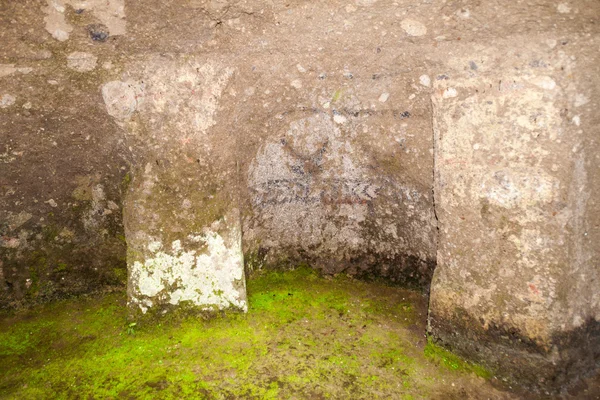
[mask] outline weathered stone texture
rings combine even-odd
[[[588,171],[583,144],[587,135],[581,127],[582,112],[574,101],[588,93],[590,87],[574,75],[579,67],[575,56],[544,37],[529,38],[526,45],[514,48],[511,41],[480,49],[476,62],[455,58],[450,60],[447,78],[436,80],[433,94],[436,166],[435,200],[440,232],[437,268],[433,278],[430,308],[430,331],[454,348],[489,365],[507,372],[516,380],[528,379],[541,385],[560,385],[571,375],[593,367],[598,349],[595,339],[585,344],[569,340],[569,336],[579,336],[578,329],[597,331],[595,316],[589,307],[594,307],[595,291],[583,283],[597,280],[598,269],[590,257],[593,251],[585,239],[591,227],[584,221],[589,193],[588,174],[597,175],[597,167]],[[589,40],[581,39],[580,46],[591,46]],[[461,64],[470,66],[465,72],[458,68]]]
[[[129,288],[129,302],[133,309],[139,308],[144,314],[149,308],[188,302],[206,309],[219,309],[231,307],[247,309],[241,244],[241,225],[236,200],[236,164],[230,149],[235,142],[219,135],[211,135],[220,97],[234,71],[215,62],[173,55],[164,57],[152,57],[129,65],[125,81],[109,81],[101,88],[107,112],[124,128],[134,159],[133,178],[124,202],[125,230],[128,246]]]
[[[340,66],[336,69],[318,67],[319,62],[296,60],[286,66],[284,78],[262,76],[259,81],[283,80],[280,86],[240,88],[249,99],[264,107],[263,127],[250,120],[237,120],[238,124],[258,127],[255,134],[241,137],[241,178],[248,190],[245,196],[244,221],[245,250],[258,265],[283,265],[307,261],[328,273],[346,272],[359,275],[382,275],[396,281],[421,287],[428,286],[435,258],[435,224],[432,199],[433,164],[429,93],[424,87],[405,89],[388,70],[375,70],[363,73]]]
[[[593,364],[598,355],[600,206],[598,85],[599,2],[584,0],[557,3],[455,2],[366,0],[316,2],[210,1],[116,1],[29,0],[0,2],[0,276],[0,306],[5,307],[64,294],[88,292],[124,283],[127,262],[130,298],[133,310],[164,309],[186,302],[205,308],[246,307],[242,253],[248,269],[284,267],[305,261],[327,273],[344,272],[427,288],[432,277],[430,323],[432,335],[459,352],[529,384],[556,387]]]

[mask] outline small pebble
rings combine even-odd
[[[421,75],[419,79],[421,85],[428,87],[430,86],[431,82],[431,80],[429,76],[424,74],[425,75]]]
[[[91,53],[79,52],[71,52],[67,57],[67,67],[73,70],[80,72],[88,72],[94,70],[96,66],[97,61],[97,57]]]
[[[456,89],[451,87],[444,90],[442,97],[445,98],[450,98],[457,97],[458,93]]]
[[[49,204],[51,207],[56,208],[58,205],[54,199],[51,199],[45,202],[45,203]]]
[[[105,25],[101,24],[93,24],[88,26],[88,30],[90,37],[93,41],[96,41],[103,42],[107,40],[110,34],[108,29]]]
[[[560,3],[557,7],[557,11],[560,13],[569,13],[571,10],[570,6],[566,3]]]
[[[388,99],[390,95],[386,92],[387,93],[382,93],[379,98],[378,101],[382,103],[385,103]]]
[[[4,94],[0,99],[0,108],[6,108],[13,105],[15,103],[16,99],[13,95],[9,94]]]
[[[334,122],[338,124],[343,124],[348,120],[344,116],[339,114],[335,114],[334,117]]]
[[[400,24],[401,28],[405,31],[408,36],[422,36],[427,33],[427,29],[425,25],[418,21],[411,19],[404,19]]]

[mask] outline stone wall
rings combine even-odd
[[[132,181],[124,201],[124,224],[128,247],[127,258],[129,269],[128,293],[130,306],[145,313],[148,309],[188,302],[192,305],[213,309],[233,307],[247,310],[243,258],[241,246],[242,235],[238,204],[237,174],[234,136],[212,132],[221,96],[234,71],[217,61],[185,56],[170,55],[145,58],[127,65],[127,72],[122,79],[108,82],[101,87],[107,111],[122,128],[133,154]]]
[[[262,108],[259,113],[251,107],[249,119],[236,110],[236,123],[245,132],[239,137],[241,186],[243,193],[245,251],[254,268],[272,265],[292,265],[305,261],[328,273],[344,272],[359,275],[380,275],[395,281],[420,287],[428,287],[435,260],[435,220],[433,212],[433,140],[428,88],[407,77],[398,76],[392,72],[399,64],[382,69],[331,63],[326,55],[310,58],[301,56],[275,61],[282,64],[282,76],[277,76],[257,62],[254,81],[238,74],[235,90],[241,92],[244,102],[251,102]]]
[[[4,307],[76,293],[86,293],[97,289],[122,284],[126,279],[125,254],[125,239],[122,224],[122,196],[128,183],[129,155],[114,124],[108,118],[98,89],[106,70],[100,66],[108,57],[90,51],[88,32],[77,32],[72,35],[81,37],[79,45],[54,39],[45,28],[46,5],[39,2],[3,2],[0,6],[2,46],[0,54],[0,304]],[[67,15],[76,15],[70,7]]]
[[[595,364],[600,303],[597,290],[600,225],[597,128],[599,4],[589,1],[515,3],[360,0],[347,2],[177,1],[25,1],[0,3],[0,277],[0,306],[6,307],[129,283],[131,310],[163,310],[186,303],[207,308],[246,308],[243,259],[248,270],[308,263],[327,273],[345,272],[427,289],[431,281],[430,334],[452,349],[485,364],[507,377],[554,388]]]
[[[582,130],[582,121],[595,118],[592,113],[586,113],[584,102],[590,95],[591,85],[577,77],[578,58],[551,38],[529,36],[517,49],[512,42],[497,41],[495,45],[479,49],[478,60],[466,71],[459,66],[470,63],[467,59],[452,59],[447,79],[437,81],[434,96],[436,147],[436,208],[440,231],[437,267],[432,285],[430,309],[430,331],[457,350],[478,358],[484,363],[511,373],[516,380],[526,378],[544,385],[559,384],[571,374],[594,367],[598,349],[598,342],[579,343],[570,339],[598,329],[595,317],[588,313],[594,306],[595,290],[582,286],[582,280],[592,285],[598,273],[587,237],[591,227],[585,220],[589,191],[588,180],[599,172],[586,161],[587,150],[582,146],[592,131]],[[598,46],[593,39],[580,38],[574,43],[578,49]]]

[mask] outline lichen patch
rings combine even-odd
[[[148,307],[148,301],[157,296],[164,297],[165,301],[172,305],[176,305],[184,301],[189,302],[202,308],[210,308],[214,307],[221,309],[232,307],[247,311],[245,294],[241,293],[235,283],[243,280],[243,258],[240,247],[227,246],[222,236],[215,232],[208,232],[203,234],[194,236],[202,242],[200,247],[206,246],[206,251],[185,250],[179,240],[173,241],[169,249],[163,249],[163,245],[158,242],[151,242],[148,249],[154,252],[154,256],[143,261],[136,261],[132,266],[132,281],[135,285],[135,295],[130,301],[138,304],[144,314]]]

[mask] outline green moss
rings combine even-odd
[[[423,335],[409,329],[404,316],[419,308],[407,302],[412,292],[356,281],[342,276],[330,280],[304,267],[285,272],[263,272],[248,282],[250,308],[248,313],[217,313],[211,318],[199,318],[198,314],[170,313],[149,323],[130,325],[124,292],[119,292],[104,296],[57,302],[24,313],[0,316],[0,393],[7,398],[155,398],[168,399],[191,398],[248,398],[265,399],[288,398],[429,398],[443,390],[439,386],[445,379],[457,382],[470,371],[466,368],[448,369],[446,365],[427,361],[444,353],[432,344],[427,345],[426,354],[416,345]]]
[[[342,90],[340,89],[338,90],[337,90],[333,93],[331,102],[335,102],[339,100],[341,98],[342,94]]]
[[[126,284],[128,276],[127,275],[127,269],[122,267],[116,267],[118,268],[113,268],[112,271],[113,275],[118,283],[122,284]]]
[[[454,354],[446,349],[434,343],[433,339],[429,337],[424,352],[426,357],[447,368],[454,371],[467,372],[471,372],[483,378],[488,379],[492,377],[492,373],[490,372],[482,366],[469,362],[459,356]]]
[[[259,250],[252,250],[254,251],[249,251],[244,254],[244,262],[247,273],[251,274],[255,271],[261,270],[265,264],[265,260],[263,254],[262,256]]]
[[[59,262],[56,268],[55,267],[55,272],[66,272],[68,270],[68,266],[67,264],[63,262]]]
[[[123,192],[127,192],[127,191],[132,180],[131,174],[132,173],[128,172],[123,176],[121,183],[121,188]]]
[[[45,226],[42,228],[42,235],[43,239],[45,242],[49,242],[54,241],[57,236],[58,236],[60,232],[60,228],[54,224],[50,224]]]

